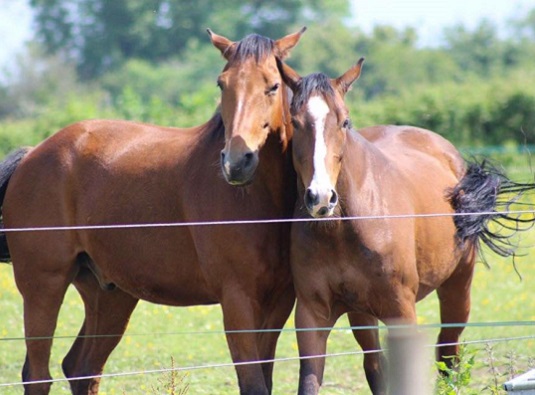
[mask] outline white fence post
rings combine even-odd
[[[430,382],[430,372],[431,370],[425,349],[425,338],[423,334],[417,331],[415,326],[402,325],[390,327],[388,331],[388,395],[431,395]]]

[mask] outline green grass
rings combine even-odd
[[[175,367],[184,369],[174,381],[183,378],[182,387],[189,385],[188,394],[238,394],[237,383],[233,366],[188,369],[205,365],[230,364],[230,359],[222,327],[222,320],[219,306],[205,306],[182,308],[155,305],[141,302],[133,315],[126,335],[111,356],[106,366],[105,374],[117,374],[164,369]],[[470,319],[471,324],[519,321],[535,323],[535,271],[532,264],[535,253],[535,228],[522,235],[519,253],[524,254],[514,260],[523,280],[519,280],[511,259],[502,259],[486,253],[490,269],[478,262],[472,290],[472,311]],[[463,341],[473,342],[466,347],[466,354],[475,356],[468,388],[463,394],[478,393],[489,394],[506,393],[498,388],[513,375],[535,367],[535,326],[498,326],[468,326],[463,335]],[[25,353],[23,338],[22,301],[14,282],[11,266],[2,264],[0,268],[0,383],[20,382],[20,373]],[[329,338],[328,353],[356,353],[356,355],[334,356],[327,358],[323,394],[369,393],[361,365],[362,357],[351,333],[346,318],[342,317]],[[281,337],[276,357],[292,359],[275,363],[274,394],[296,394],[298,374],[297,348],[292,315]],[[100,388],[103,395],[164,393],[163,388],[171,380],[168,373],[147,373],[104,378]],[[77,334],[83,318],[82,303],[73,287],[68,291],[58,322],[56,336],[71,336]],[[433,294],[417,305],[418,323],[433,324],[439,322],[437,297]],[[73,338],[57,338],[54,344],[51,362],[51,371],[54,378],[63,378],[60,366],[63,357],[72,343]],[[53,394],[69,394],[68,385],[65,381],[53,384]],[[434,344],[438,332],[437,328],[423,329],[429,345]],[[21,386],[0,387],[0,394],[22,394]],[[430,372],[434,375],[433,359],[434,347],[428,347]],[[485,340],[513,338],[531,335],[531,339],[490,342]]]
[[[225,364],[230,362],[222,327],[219,306],[178,308],[141,303],[133,315],[127,335],[112,355],[106,367],[106,373],[131,372],[167,368],[174,366],[184,368],[203,365]],[[535,251],[528,248],[526,257],[517,259],[517,265],[524,279],[520,281],[509,260],[491,259],[491,270],[478,263],[473,288],[473,307],[470,323],[509,321],[535,321],[535,299],[533,289],[535,277],[531,259]],[[25,353],[23,340],[8,340],[23,337],[21,299],[15,287],[10,265],[1,265],[0,270],[0,384],[20,381],[20,371]],[[491,394],[490,389],[484,389],[505,382],[513,370],[521,372],[533,365],[535,342],[533,338],[529,340],[515,340],[493,343],[490,352],[486,343],[471,344],[467,348],[476,353],[476,364],[473,370],[470,387]],[[331,357],[327,361],[324,394],[368,393],[361,365],[361,355]],[[185,382],[189,383],[191,394],[237,394],[237,385],[233,367],[214,367],[186,371]],[[102,394],[135,394],[152,393],[151,389],[161,385],[166,379],[166,373],[150,373],[103,379]],[[535,335],[535,327],[518,326],[496,327],[468,327],[462,339],[469,341]],[[82,307],[75,290],[69,289],[58,324],[57,335],[75,335],[82,320]],[[295,394],[299,362],[293,360],[277,362],[275,369],[275,394]],[[341,329],[332,333],[329,340],[329,353],[359,351],[350,331]],[[279,343],[277,358],[292,358],[298,355],[291,320]],[[438,323],[437,300],[433,295],[418,305],[419,324]],[[73,339],[57,339],[54,344],[51,366],[53,376],[61,379],[60,362]],[[67,383],[55,383],[53,393],[68,393]],[[22,392],[20,387],[0,388],[2,394],[18,394]],[[427,329],[426,333],[429,345],[433,343],[437,333],[437,329]],[[522,244],[527,245],[535,241],[535,232],[531,231]],[[342,328],[348,325],[343,317],[337,325]]]

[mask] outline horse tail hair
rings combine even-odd
[[[3,231],[4,227],[2,213],[3,204],[9,181],[19,164],[24,157],[29,151],[31,147],[23,147],[11,152],[0,164],[0,262],[10,262],[11,259],[9,251],[5,232]]]
[[[521,198],[526,192],[535,190],[535,183],[518,183],[509,179],[504,172],[484,159],[480,161],[468,162],[466,172],[457,185],[448,191],[447,196],[455,211],[454,222],[457,229],[457,236],[461,244],[468,242],[481,254],[481,241],[495,253],[503,257],[514,256],[516,248],[514,237],[517,232],[530,229],[535,224],[535,217],[531,213],[529,218],[523,212],[511,212],[513,206],[519,207]]]

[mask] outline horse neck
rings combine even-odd
[[[350,216],[363,215],[362,210],[366,210],[367,214],[371,214],[376,206],[377,190],[378,185],[377,178],[382,172],[388,170],[381,170],[385,158],[376,147],[357,132],[353,130],[348,136],[340,172],[338,179],[336,188],[340,198],[341,208],[346,216]]]
[[[270,195],[273,202],[277,202],[285,206],[285,215],[291,217],[294,204],[297,196],[296,187],[297,183],[296,176],[291,159],[291,147],[285,145],[281,142],[279,134],[271,133],[268,138],[265,144],[260,151],[260,157],[256,175],[252,185],[254,187],[261,188]]]

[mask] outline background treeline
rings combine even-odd
[[[348,98],[354,125],[361,126],[381,123],[412,124],[435,130],[461,147],[534,144],[535,138],[535,9],[510,21],[505,32],[487,20],[481,20],[475,28],[469,29],[462,25],[447,27],[434,47],[420,47],[415,29],[410,28],[399,30],[389,26],[378,26],[367,34],[349,22],[350,0],[279,0],[267,2],[232,0],[218,2],[210,0],[184,1],[158,0],[30,0],[34,16],[35,38],[18,57],[11,72],[3,71],[0,86],[0,156],[18,145],[35,144],[65,125],[82,119],[102,117],[130,119],[167,125],[190,126],[207,120],[215,109],[219,95],[215,82],[224,62],[218,51],[211,46],[205,28],[209,28],[236,41],[252,32],[278,38],[305,25],[309,28],[287,62],[303,74],[320,70],[337,77],[361,56],[367,57],[363,74]]]

